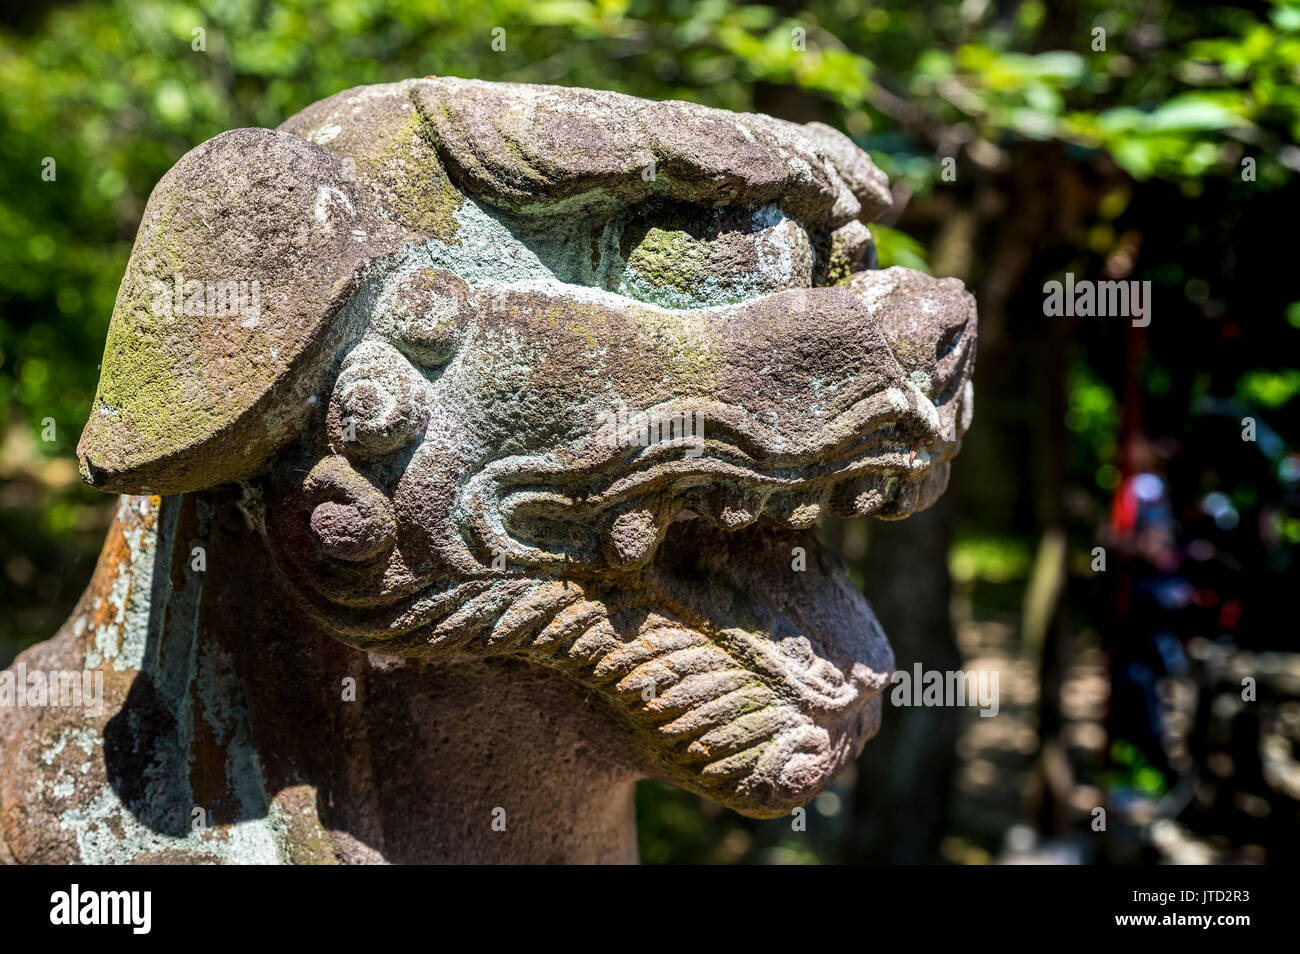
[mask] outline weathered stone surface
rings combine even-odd
[[[317,378],[356,331],[339,312],[359,288],[367,264],[414,238],[358,206],[341,159],[292,135],[261,129],[242,129],[225,133],[191,151],[163,178],[150,198],[110,324],[99,388],[78,452],[83,478],[104,490],[125,490],[139,486],[166,494],[249,476],[305,426],[310,409],[307,399]]]
[[[103,672],[107,704],[101,716],[54,708],[0,709],[0,856],[19,861],[627,861],[635,859],[632,784],[659,777],[753,816],[779,816],[822,791],[876,730],[893,656],[868,604],[809,530],[823,512],[900,518],[936,500],[971,416],[976,310],[962,284],[896,268],[877,271],[865,222],[888,207],[888,183],[866,156],[833,129],[593,91],[434,78],[348,91],[309,107],[276,130],[234,130],[191,151],[154,190],[113,316],[96,403],[78,451],[86,481],[125,496],[90,589],[58,636],[19,657],[26,668]],[[178,314],[154,306],[172,274],[200,282],[259,282],[259,312]]]

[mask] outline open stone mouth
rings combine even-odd
[[[519,457],[495,462],[471,480],[459,511],[483,518],[475,530],[515,549],[506,559],[527,569],[399,599],[387,607],[341,605],[329,599],[308,599],[319,622],[364,649],[421,656],[512,654],[546,665],[601,691],[653,755],[658,773],[670,781],[753,815],[778,815],[820,792],[876,731],[893,657],[876,617],[839,562],[806,531],[824,511],[904,515],[942,492],[948,470],[939,439],[914,415],[904,414],[842,442],[838,454],[788,454],[781,466],[762,467],[734,441],[711,437],[700,457],[684,456],[681,443],[654,444],[594,482],[589,475],[561,492],[538,488],[560,475],[522,467]]]
[[[892,653],[871,609],[838,563],[810,534],[762,520],[734,531],[689,517],[671,523],[642,581],[654,624],[632,627],[624,612],[610,617],[612,631],[623,638],[579,678],[611,690],[634,725],[659,749],[664,772],[673,782],[755,815],[779,815],[821,791],[879,727],[880,696],[893,669]],[[562,662],[570,651],[550,657],[548,663]],[[800,552],[807,562],[796,571]]]
[[[750,525],[763,516],[796,530],[811,526],[827,510],[848,517],[873,513],[906,515],[918,502],[912,491],[940,454],[938,440],[896,423],[873,431],[836,460],[809,465],[757,469],[753,460],[711,440],[699,457],[682,456],[682,442],[656,444],[604,487],[558,491],[545,486],[541,474],[513,471],[507,485],[497,485],[494,504],[475,512],[495,515],[476,521],[478,534],[494,550],[532,565],[558,569],[600,565],[602,570],[636,568],[646,563],[668,523],[695,515],[731,531]]]
[[[443,579],[409,578],[380,595],[373,585],[357,586],[350,597],[299,559],[276,560],[310,613],[328,631],[362,649],[422,657],[513,655],[546,666],[598,691],[650,754],[656,775],[751,815],[776,816],[818,794],[880,726],[882,693],[893,669],[892,652],[871,608],[838,561],[808,532],[822,515],[902,517],[930,505],[944,490],[958,435],[944,431],[943,416],[957,411],[913,388],[894,388],[864,397],[826,420],[787,421],[783,430],[756,420],[738,408],[713,405],[704,409],[705,431],[638,446],[593,447],[590,439],[567,450],[498,458],[466,479],[449,516],[458,529],[459,565],[482,568]],[[361,580],[387,579],[394,552],[345,568]],[[683,420],[687,407],[651,408],[668,420]],[[505,570],[494,568],[493,555],[505,557]]]

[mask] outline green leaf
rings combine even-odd
[[[885,268],[897,265],[929,273],[925,247],[915,239],[900,231],[874,223],[870,229],[875,244],[880,267]]]
[[[1177,131],[1206,131],[1226,129],[1244,125],[1245,120],[1220,103],[1199,93],[1189,93],[1170,99],[1149,115],[1145,124],[1147,129],[1164,132]]]

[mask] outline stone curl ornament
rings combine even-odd
[[[876,265],[868,223],[890,206],[887,179],[851,141],[829,127],[590,90],[429,78],[350,90],[308,107],[276,129],[235,129],[194,148],[163,177],[149,201],[112,316],[98,391],[77,454],[88,484],[123,496],[89,590],[59,634],[18,657],[26,671],[102,674],[102,714],[49,706],[0,709],[0,858],[22,862],[635,861],[634,782],[655,777],[757,818],[784,815],[822,791],[877,729],[894,658],[870,606],[811,530],[823,513],[902,518],[937,499],[971,417],[977,312],[961,282]]]

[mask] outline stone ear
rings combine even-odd
[[[396,250],[411,238],[364,209],[343,159],[299,137],[263,129],[238,129],[223,134],[191,150],[162,178],[150,197],[110,322],[97,393],[77,450],[82,479],[104,491],[173,494],[247,477],[302,431],[312,412],[314,392],[335,355],[364,328],[364,318],[346,308],[362,285],[367,263]]]

